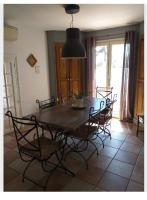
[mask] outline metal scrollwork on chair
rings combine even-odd
[[[74,173],[65,167],[62,162],[64,153],[64,149],[66,144],[66,138],[63,132],[56,132],[56,134],[54,134],[54,138],[51,139],[43,136],[44,135],[40,135],[39,130],[40,125],[37,121],[35,116],[30,117],[30,120],[13,116],[11,111],[6,112],[6,116],[10,117],[12,121],[14,131],[18,150],[21,160],[28,163],[25,168],[22,177],[22,182],[26,179],[41,187],[45,190],[50,176],[51,176],[52,172],[58,168],[61,168],[64,172],[68,173],[74,177]],[[36,160],[40,163],[43,170],[43,171],[47,172],[47,178],[44,185],[40,185],[42,184],[36,182],[26,175],[27,171],[32,163],[32,162]],[[50,161],[53,155],[56,157],[57,162],[54,163]]]

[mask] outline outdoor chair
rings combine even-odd
[[[140,130],[144,131],[144,115],[142,114],[138,114],[137,117],[137,126],[136,135],[138,138],[138,134]],[[142,128],[142,129],[141,130],[141,128]]]
[[[85,123],[75,131],[73,132],[67,132],[67,136],[69,140],[70,137],[70,143],[68,143],[66,151],[65,158],[64,158],[65,160],[70,153],[75,153],[79,155],[84,161],[86,165],[87,170],[88,168],[88,161],[95,152],[97,153],[97,155],[99,154],[98,149],[96,145],[93,141],[97,138],[96,133],[98,130],[98,121],[96,113],[99,111],[95,112],[93,107],[91,107],[89,111],[89,118],[88,122]],[[94,149],[87,158],[84,156],[84,152],[88,151],[89,144],[93,144],[91,145],[95,148]]]
[[[33,116],[28,120],[21,118],[15,117],[13,116],[11,111],[6,112],[6,116],[10,117],[12,121],[14,131],[18,150],[21,160],[27,163],[22,176],[22,182],[26,179],[41,187],[45,190],[50,176],[51,176],[52,172],[58,168],[61,168],[65,173],[69,173],[70,175],[74,176],[74,173],[67,169],[62,163],[64,153],[64,149],[66,144],[66,138],[63,132],[56,132],[56,134],[54,134],[54,138],[50,139],[50,137],[45,137],[40,134],[39,135],[39,130],[40,124],[37,122],[35,117]],[[31,165],[36,159],[40,163],[44,172],[47,172],[46,180],[44,186],[39,183],[38,183],[31,178],[25,175],[27,171]],[[54,155],[56,159],[54,162],[50,160]],[[51,133],[51,128],[50,131]]]
[[[38,104],[39,108],[39,110],[40,112],[46,109],[57,105],[57,103],[55,97],[52,96],[50,99],[44,100],[41,101],[41,100],[36,99],[36,103]],[[44,135],[44,131],[48,131],[49,128],[48,125],[44,124],[43,123],[41,127],[42,129],[42,135]]]
[[[96,87],[96,97],[99,98],[103,98],[112,100],[112,93],[113,87]]]
[[[109,129],[110,129],[111,125],[112,116],[113,110],[113,106],[116,101],[118,100],[116,100],[116,96],[115,94],[112,101],[106,102],[106,108],[99,113],[98,120],[98,132],[96,133],[97,135],[100,139],[102,143],[104,149],[104,141],[108,138],[106,137],[110,137],[111,140],[111,133]]]
[[[39,110],[40,110],[51,107],[56,105],[56,102],[55,97],[51,97],[50,99],[44,100],[41,101],[37,99],[36,102],[37,104],[38,102]]]

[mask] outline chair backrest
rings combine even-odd
[[[112,100],[112,93],[113,87],[96,87],[96,97],[99,98],[103,98]]]
[[[108,102],[106,102],[106,108],[99,113],[99,122],[100,126],[102,124],[108,123],[112,118],[113,108],[114,103],[118,100],[115,99],[115,97],[113,97],[113,100]]]
[[[89,114],[89,120],[88,120],[91,124],[91,122],[95,124],[98,124],[98,117],[100,113],[100,111],[101,107],[99,110],[95,110],[94,107],[90,107]]]
[[[98,122],[97,113],[99,113],[99,111],[95,110],[94,111],[94,107],[91,107],[89,110],[89,118],[87,122],[82,124],[81,126],[72,133],[74,137],[87,139],[88,138],[98,130]]]
[[[7,111],[7,113],[5,115],[11,118],[15,135],[16,140],[19,153],[22,160],[24,160],[22,154],[22,147],[27,144],[27,151],[33,152],[33,151],[37,153],[41,156],[41,151],[39,137],[38,125],[36,120],[35,116],[32,116],[30,120],[22,119],[24,118],[15,117],[13,116],[11,111]],[[33,140],[35,140],[35,143],[32,143]]]
[[[95,110],[94,107],[90,107],[89,113],[89,117],[87,125],[87,135],[89,135],[95,133],[98,129],[99,122],[99,118],[100,110]]]
[[[56,105],[56,102],[55,97],[51,97],[50,99],[44,100],[41,101],[37,99],[36,102],[37,103],[38,103],[40,111],[42,109],[43,109],[51,107]]]

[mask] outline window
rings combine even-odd
[[[119,117],[120,99],[121,84],[122,74],[123,61],[124,47],[124,39],[112,39],[114,40],[102,41],[98,41],[96,45],[96,86],[102,87],[109,86],[113,87],[113,94],[117,94],[117,101],[114,107],[114,115],[115,117]]]

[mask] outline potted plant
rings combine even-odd
[[[80,93],[74,93],[73,96],[74,99],[76,104],[78,105],[76,106],[82,107],[84,104],[84,96],[82,92],[78,92]]]

